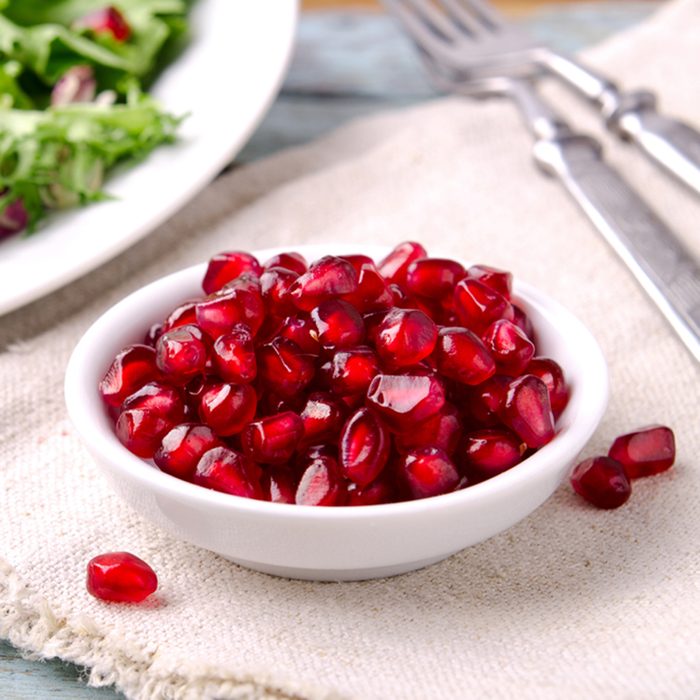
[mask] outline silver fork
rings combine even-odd
[[[634,143],[651,159],[686,185],[696,194],[700,195],[700,132],[685,123],[657,113],[655,96],[649,91],[622,92],[614,82],[540,43],[523,31],[507,22],[484,0],[386,0],[386,4],[402,15],[407,28],[436,59],[462,73],[469,80],[494,76],[533,77],[546,71],[556,75],[597,107],[608,128],[620,138]],[[402,12],[400,5],[409,6],[413,12]]]
[[[452,24],[460,20],[454,9],[456,3],[443,0],[444,5],[453,7],[451,14],[435,15],[436,7],[430,0],[383,0],[395,13],[420,51],[432,79],[445,91],[468,95],[501,95],[514,99],[535,140],[533,153],[536,163],[545,173],[557,177],[630,270],[667,319],[696,360],[700,363],[700,268],[693,257],[678,240],[671,230],[617,172],[603,161],[601,145],[590,136],[575,133],[563,119],[540,98],[531,82],[526,78],[503,76],[483,77],[489,74],[470,74],[469,79],[454,69],[453,61],[446,61],[444,51],[435,51],[436,46],[445,46],[451,33],[464,30],[466,22],[457,30]]]

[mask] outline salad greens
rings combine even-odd
[[[49,210],[103,199],[102,185],[104,172],[118,161],[142,158],[161,143],[172,141],[180,119],[165,113],[144,90],[186,33],[187,0],[117,0],[113,6],[106,0],[0,0],[0,237],[13,232],[10,210],[25,209],[13,229],[32,228]],[[126,29],[120,34],[108,23],[116,18]]]

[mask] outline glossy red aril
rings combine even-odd
[[[502,319],[496,321],[487,328],[483,336],[484,343],[495,360],[499,373],[515,376],[519,376],[525,369],[534,355],[535,351],[534,345],[523,332],[520,328],[510,321]]]
[[[479,264],[473,266],[468,269],[467,273],[470,278],[477,280],[488,287],[502,295],[507,300],[511,300],[512,286],[512,273],[488,266]]]
[[[411,449],[419,447],[437,447],[443,450],[450,456],[454,453],[458,445],[462,432],[462,426],[458,410],[451,404],[446,403],[438,414],[415,426],[411,430],[404,433],[397,433],[394,437],[396,448],[403,453]]]
[[[156,364],[156,354],[154,349],[146,345],[131,345],[118,353],[99,385],[100,394],[105,403],[113,407],[119,407],[127,397],[150,381],[160,377],[160,372]]]
[[[214,340],[221,335],[230,331],[234,325],[244,322],[250,329],[254,336],[262,324],[265,313],[265,308],[259,284],[256,280],[248,276],[244,275],[225,286],[218,294],[208,297],[197,304],[195,310],[197,323],[202,330]]]
[[[199,418],[216,433],[222,436],[229,436],[240,433],[252,419],[255,415],[257,403],[257,394],[249,384],[239,385],[227,383],[216,383],[205,388],[199,399]]]
[[[88,29],[96,34],[108,35],[117,42],[122,43],[128,40],[131,35],[131,27],[123,15],[116,7],[110,5],[105,7],[98,9],[83,16],[74,23],[75,29]]]
[[[513,323],[521,329],[530,340],[534,343],[535,338],[533,326],[528,315],[522,308],[515,304],[512,304],[513,314]]]
[[[157,466],[164,472],[181,479],[191,481],[198,463],[205,452],[216,447],[223,447],[224,443],[208,426],[194,423],[182,423],[169,431],[163,438],[160,446],[155,453],[153,459]]]
[[[676,451],[674,434],[670,428],[660,425],[654,425],[617,437],[607,454],[622,465],[628,477],[632,479],[654,475],[669,469],[674,464]]]
[[[614,509],[624,504],[629,498],[631,494],[631,485],[623,466],[618,462],[608,457],[600,456],[585,460],[577,465],[572,472],[570,478],[572,486],[577,493],[595,506],[602,509]]]
[[[315,392],[310,394],[300,414],[303,425],[303,440],[305,444],[312,444],[334,439],[343,423],[343,411],[337,400],[328,393],[320,392]]]
[[[174,426],[174,422],[167,417],[152,411],[135,409],[121,411],[116,422],[115,431],[118,438],[123,445],[135,455],[145,458],[151,458],[160,445],[162,437]]]
[[[530,362],[525,369],[525,373],[533,375],[540,378],[546,385],[549,393],[550,403],[554,417],[558,418],[567,406],[569,398],[569,391],[565,380],[563,371],[559,364],[550,358],[542,357],[535,357]]]
[[[229,282],[247,272],[252,273],[257,276],[261,274],[262,268],[256,258],[248,253],[239,251],[219,253],[210,259],[202,284],[205,294],[211,294],[219,291]]]
[[[351,263],[339,257],[331,256],[325,256],[310,265],[309,269],[296,280],[289,289],[289,294],[296,306],[301,310],[310,311],[322,301],[355,292],[358,286],[357,274]]]
[[[284,319],[277,332],[280,337],[286,338],[294,342],[304,354],[316,356],[320,354],[321,348],[318,338],[315,325],[307,315],[302,316],[290,316]]]
[[[321,303],[311,311],[310,316],[315,326],[318,339],[324,349],[336,349],[352,347],[361,343],[364,339],[365,331],[363,319],[356,309],[347,302],[337,299],[331,299]]]
[[[295,496],[295,503],[299,505],[324,506],[342,505],[343,491],[342,484],[337,463],[332,457],[320,456],[311,461],[305,466],[300,479]]]
[[[456,314],[465,327],[479,334],[483,332],[490,324],[497,320],[502,319],[513,320],[513,308],[509,301],[501,294],[478,280],[470,278],[465,278],[458,283],[454,292],[454,305]]]
[[[390,438],[388,432],[376,415],[366,408],[360,408],[348,418],[340,433],[339,442],[339,458],[342,471],[345,477],[362,487],[366,486],[376,479],[386,465],[390,450]]]
[[[158,584],[157,576],[151,567],[143,560],[128,552],[111,552],[99,555],[91,559],[87,566],[86,586],[89,593],[98,599],[111,602],[134,603],[140,602],[156,591]]]
[[[182,421],[185,414],[185,404],[181,393],[178,389],[160,382],[150,382],[139,389],[127,398],[122,405],[121,410],[127,410],[136,409],[150,411],[174,423]]]
[[[460,389],[459,396],[453,399],[462,407],[464,414],[468,417],[470,422],[474,422],[484,427],[494,426],[501,422],[500,415],[507,390],[512,378],[501,375],[495,375],[478,386],[470,387],[457,387]]]
[[[440,381],[434,376],[406,375],[393,375],[379,374],[372,381],[368,389],[367,396],[368,405],[382,416],[392,430],[401,432],[412,429],[415,425],[437,414],[442,408],[445,402],[444,390]]]
[[[260,468],[244,455],[226,447],[216,447],[204,453],[198,462],[194,476],[194,483],[218,491],[247,498],[262,499],[263,493],[260,483]]]
[[[159,369],[168,379],[183,383],[204,371],[208,357],[208,350],[201,331],[196,325],[184,325],[165,332],[159,338],[156,344],[156,363]]]
[[[529,448],[539,448],[551,441],[555,435],[554,420],[549,400],[549,393],[543,381],[533,375],[525,375],[512,381],[508,386],[501,411],[501,416],[505,424],[521,437]]]
[[[410,264],[417,259],[427,257],[427,253],[425,249],[421,244],[414,242],[405,242],[395,247],[384,259],[377,264],[377,268],[382,276],[390,283],[402,285],[405,283],[407,271]]]
[[[519,437],[509,430],[505,429],[485,429],[468,433],[459,449],[459,454],[458,458],[463,469],[472,482],[479,481],[490,478],[511,468],[520,462],[527,448],[525,444]]]
[[[220,378],[228,382],[239,383],[248,383],[254,380],[257,374],[257,362],[253,337],[248,327],[244,324],[236,324],[229,332],[218,337],[213,346],[211,357],[214,369]]]
[[[391,482],[383,476],[365,487],[361,487],[351,481],[347,486],[346,505],[353,506],[374,505],[393,502],[395,498],[396,494]]]
[[[349,255],[344,255],[338,256],[350,263],[353,267],[358,275],[360,274],[360,270],[366,265],[375,266],[372,258],[366,255],[362,254],[353,254]]]
[[[440,328],[433,356],[438,370],[441,374],[461,383],[472,385],[481,384],[494,375],[496,368],[495,362],[489,351],[480,338],[466,328],[457,327]]]
[[[375,340],[377,353],[382,361],[394,367],[402,367],[416,364],[431,354],[435,346],[438,335],[437,325],[423,312],[416,309],[405,309],[395,308],[387,312],[377,328]]]
[[[315,368],[314,358],[304,354],[296,343],[283,337],[277,337],[271,342],[261,346],[258,351],[258,375],[264,387],[283,398],[290,398],[296,396],[310,383],[314,376]]]
[[[162,324],[157,323],[150,326],[144,337],[144,344],[150,347],[154,348],[158,338],[163,333],[164,329]]]
[[[358,346],[348,350],[338,350],[331,359],[329,377],[329,385],[332,392],[338,395],[348,395],[365,394],[372,380],[379,372],[379,365],[376,353],[369,346]]]
[[[163,325],[163,332],[181,326],[191,324],[196,324],[196,301],[187,301],[175,308],[168,316]]]
[[[406,274],[406,287],[413,294],[433,299],[441,299],[447,295],[451,295],[457,282],[465,276],[466,272],[461,264],[453,260],[434,258],[424,258],[413,261],[408,267]]]
[[[260,277],[260,281],[261,293],[268,313],[277,316],[286,316],[293,313],[296,309],[288,293],[291,286],[298,278],[299,274],[286,268],[280,267],[272,267],[265,270]]]
[[[379,273],[374,264],[370,262],[356,269],[358,277],[358,287],[356,291],[350,294],[344,295],[343,299],[351,304],[362,314],[381,309],[388,309],[394,305],[394,298],[385,280]]]
[[[399,460],[399,472],[405,482],[412,497],[417,499],[440,495],[455,490],[460,480],[460,476],[454,464],[444,451],[435,447],[426,447],[410,450]]]
[[[304,434],[304,424],[301,418],[295,412],[288,411],[261,418],[247,425],[241,436],[242,444],[245,453],[257,462],[268,464],[283,464],[289,462]]]
[[[297,486],[293,473],[284,467],[276,468],[272,467],[265,470],[262,480],[265,496],[265,500],[275,503],[284,503],[291,504],[295,503],[295,498]]]
[[[281,267],[292,271],[300,275],[306,272],[308,268],[307,262],[304,256],[296,252],[284,252],[273,256],[264,262],[262,267],[266,270],[275,267]]]

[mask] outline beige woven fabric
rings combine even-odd
[[[131,698],[359,698],[363,699],[522,698],[674,698],[700,698],[700,519],[698,459],[700,452],[698,369],[617,260],[555,182],[538,175],[529,161],[530,140],[509,103],[445,100],[356,122],[322,141],[238,170],[215,183],[166,225],[124,255],[75,284],[0,321],[0,479],[0,635],[41,658],[62,657],[90,667],[91,684],[115,684]],[[145,283],[224,249],[338,240],[394,243],[411,237],[463,257],[505,267],[552,294],[581,317],[598,338],[611,365],[612,397],[607,416],[585,454],[603,451],[615,434],[650,422],[665,421],[677,430],[678,465],[667,474],[635,483],[631,502],[615,512],[595,511],[576,499],[566,484],[532,516],[505,533],[420,572],[370,583],[321,584],[283,580],[244,570],[208,552],[170,538],[133,513],[111,493],[67,422],[62,396],[63,371],[72,347],[89,324],[114,302]],[[700,124],[700,1],[678,0],[648,24],[590,53],[590,59],[631,85],[646,84],[661,91],[666,109]],[[156,602],[136,607],[109,606],[89,598],[83,584],[85,562],[94,554],[113,549],[132,550],[153,564],[162,581]],[[632,149],[609,142],[609,154],[700,255],[700,202],[658,174]],[[547,89],[576,111],[578,124],[597,131],[597,120],[555,87]]]

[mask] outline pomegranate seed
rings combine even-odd
[[[322,302],[310,312],[311,319],[315,326],[318,339],[322,347],[328,350],[351,347],[363,342],[365,331],[363,319],[356,309],[347,302],[337,299],[333,299]]]
[[[257,364],[253,339],[250,329],[245,324],[236,324],[229,333],[220,336],[214,343],[212,355],[213,366],[220,378],[228,382],[237,383],[248,383],[254,380],[257,374]]]
[[[414,427],[409,431],[395,435],[395,444],[398,451],[403,453],[411,449],[419,447],[438,447],[451,457],[457,448],[462,432],[462,428],[458,410],[453,405],[446,403],[442,409],[434,416]]]
[[[438,337],[433,356],[438,370],[441,374],[464,384],[473,385],[481,384],[494,375],[496,368],[496,363],[483,342],[473,333],[466,328],[456,327],[448,327],[439,329]]]
[[[503,296],[506,300],[510,301],[512,290],[512,273],[484,265],[474,265],[468,269],[467,273],[470,278],[477,280],[498,293]]]
[[[543,357],[537,357],[532,359],[525,370],[525,374],[531,374],[541,379],[547,387],[549,393],[550,403],[554,417],[557,419],[567,406],[569,398],[569,391],[565,381],[563,370],[554,360]]]
[[[304,274],[308,268],[307,262],[303,255],[296,252],[284,252],[273,256],[263,263],[262,268],[266,270],[276,267],[285,268],[294,272],[298,275]]]
[[[259,468],[247,457],[227,447],[216,447],[204,453],[198,462],[194,476],[194,483],[210,489],[247,498],[262,499],[263,493],[260,483],[260,477]]]
[[[340,465],[344,476],[360,486],[365,487],[377,478],[386,464],[389,456],[390,440],[388,433],[378,418],[366,408],[360,408],[347,420],[340,433],[339,444]]]
[[[466,434],[459,451],[460,463],[471,482],[481,481],[490,478],[507,470],[520,462],[527,448],[524,442],[512,432],[506,429],[486,429]]]
[[[539,448],[551,441],[555,435],[554,420],[549,401],[549,393],[543,381],[532,375],[524,375],[512,381],[508,386],[501,412],[501,416],[505,424],[521,437],[529,448]]]
[[[466,278],[459,282],[455,288],[454,297],[455,310],[458,317],[467,328],[477,333],[481,333],[493,322],[500,319],[513,320],[513,309],[511,304],[504,296],[478,280]]]
[[[406,274],[406,286],[409,291],[417,295],[434,299],[439,299],[452,292],[457,282],[466,276],[465,268],[459,263],[448,259],[430,258],[424,258],[413,261],[408,267]]]
[[[223,443],[217,435],[208,426],[191,423],[182,423],[171,430],[163,437],[162,442],[153,457],[155,463],[162,471],[178,478],[189,481],[193,479],[197,464],[205,452],[216,447],[224,447]]]
[[[534,345],[523,332],[520,328],[510,321],[502,319],[494,322],[486,330],[483,337],[483,341],[495,360],[497,366],[500,373],[515,376],[519,376],[523,372],[534,355],[535,349]]]
[[[241,436],[243,449],[245,453],[257,462],[268,464],[283,464],[289,462],[304,433],[304,423],[298,415],[290,411],[265,417],[250,423],[246,427]]]
[[[315,325],[309,317],[305,316],[291,316],[284,319],[279,329],[277,334],[294,342],[304,354],[313,355],[315,356],[320,354],[321,348],[318,339]]]
[[[608,457],[600,456],[584,460],[575,467],[570,477],[572,486],[577,493],[595,506],[602,509],[614,509],[624,504],[629,498],[631,494],[631,485],[623,466],[618,462]]]
[[[301,476],[295,496],[295,503],[299,505],[328,506],[341,505],[343,496],[341,482],[338,471],[337,463],[330,457],[321,456],[314,459],[306,466]]]
[[[102,34],[111,36],[117,42],[122,43],[128,40],[131,35],[131,28],[121,12],[115,7],[110,5],[86,14],[74,23],[75,29],[88,29],[98,35]]]
[[[415,425],[437,414],[443,407],[445,400],[444,390],[439,380],[432,376],[393,375],[379,374],[372,381],[368,389],[367,396],[368,405],[375,410],[384,418],[391,429],[400,432],[413,429]]]
[[[531,322],[528,316],[524,310],[516,304],[512,304],[513,312],[513,323],[520,328],[531,341],[533,341],[534,335],[534,330]]]
[[[164,330],[162,324],[152,324],[144,337],[144,344],[150,347],[155,347],[157,340],[160,336]]]
[[[292,285],[289,290],[289,295],[298,308],[305,311],[310,311],[322,301],[335,297],[355,292],[358,287],[357,275],[353,267],[349,262],[338,257],[326,256],[311,264],[307,272],[301,275]]]
[[[151,458],[160,445],[163,436],[174,426],[174,422],[158,413],[146,410],[130,409],[120,413],[115,426],[116,435],[122,444],[135,455],[146,458]]]
[[[159,369],[171,380],[186,382],[194,376],[203,372],[207,363],[208,353],[201,330],[195,325],[189,324],[164,332],[158,340],[156,346],[156,363]]]
[[[406,276],[409,265],[414,261],[418,259],[427,257],[427,253],[423,246],[415,242],[404,242],[395,247],[377,266],[380,273],[389,283],[403,285],[406,280]]]
[[[352,265],[355,271],[359,275],[361,270],[363,266],[368,265],[374,267],[374,262],[372,258],[366,255],[362,254],[354,254],[350,255],[344,255],[338,256]]]
[[[202,284],[205,294],[209,295],[219,291],[229,282],[237,278],[244,273],[248,272],[258,276],[262,273],[262,268],[256,258],[248,253],[236,251],[237,252],[225,252],[215,255],[209,262]]]
[[[263,477],[263,485],[266,496],[266,500],[276,503],[281,503],[294,504],[297,487],[297,484],[292,473],[285,468],[269,468]]]
[[[511,378],[501,375],[495,375],[476,387],[468,387],[461,385],[450,387],[458,392],[452,399],[463,407],[465,417],[478,424],[485,427],[494,426],[501,423],[500,415]]]
[[[111,602],[136,603],[140,602],[156,591],[158,584],[157,576],[151,567],[141,559],[128,552],[111,552],[96,556],[88,562],[87,569],[86,587],[89,593],[98,599]]]
[[[632,479],[654,475],[669,469],[675,461],[675,440],[673,431],[669,428],[661,425],[653,425],[616,438],[608,453],[610,458],[614,459],[622,465],[628,477]]]
[[[331,391],[336,394],[341,396],[365,394],[372,380],[379,372],[379,368],[377,356],[371,348],[366,346],[358,346],[348,350],[340,350],[334,354],[330,363],[328,380]]]
[[[296,272],[282,267],[272,267],[265,270],[262,274],[260,278],[261,293],[268,313],[277,316],[286,316],[295,312],[295,307],[288,293],[291,286],[299,276]]]
[[[354,306],[362,314],[381,309],[388,309],[394,305],[394,298],[385,281],[371,261],[357,269],[358,281],[358,289],[353,293],[344,295],[343,299]],[[363,258],[366,256],[358,256]]]
[[[386,314],[377,329],[375,342],[377,352],[381,360],[396,368],[416,364],[431,354],[436,344],[438,333],[436,325],[426,314],[419,310],[394,308]]]
[[[258,353],[258,375],[265,387],[283,398],[290,398],[296,396],[310,383],[314,376],[315,368],[313,358],[302,353],[299,347],[292,341],[282,337],[277,337],[271,342],[260,347]]]
[[[160,377],[160,372],[156,364],[156,354],[154,349],[145,345],[130,345],[118,353],[98,387],[101,397],[106,404],[112,407],[119,407],[127,397],[150,381]]]
[[[192,324],[196,324],[196,301],[187,301],[177,307],[170,314],[163,324],[163,331],[167,331],[180,326]]]
[[[433,447],[425,447],[411,450],[402,457],[399,463],[399,469],[412,497],[417,499],[440,495],[454,490],[460,481],[460,477],[453,463],[443,450]]]
[[[331,439],[336,436],[343,423],[343,411],[340,405],[331,395],[321,392],[314,392],[309,395],[305,405],[300,414],[304,429],[303,440],[307,444],[320,442]]]
[[[216,383],[208,387],[201,393],[199,403],[199,418],[216,433],[222,436],[229,436],[240,433],[255,416],[257,404],[257,394],[251,386],[246,384],[240,385],[225,383]]]
[[[230,331],[235,324],[245,323],[250,329],[254,336],[262,324],[265,313],[264,303],[258,282],[245,274],[225,286],[218,294],[209,297],[197,304],[195,309],[197,322],[201,329],[213,339],[217,338],[221,335]]]
[[[150,382],[126,398],[120,409],[125,410],[138,409],[152,412],[174,423],[182,421],[185,414],[185,405],[181,393],[177,389],[159,382]]]
[[[352,482],[348,483],[347,490],[346,501],[348,506],[353,506],[374,505],[393,502],[396,496],[395,490],[387,479],[382,477],[363,488]]]
[[[295,473],[301,474],[306,468],[311,461],[320,458],[330,458],[337,463],[338,452],[337,447],[329,443],[323,443],[316,445],[312,445],[300,452],[294,466]]]

